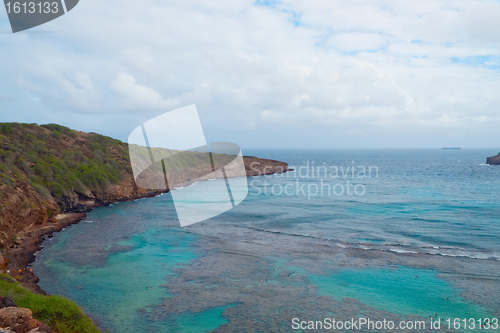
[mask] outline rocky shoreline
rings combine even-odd
[[[47,295],[38,285],[39,278],[34,274],[30,268],[30,264],[36,260],[37,252],[43,249],[42,244],[44,240],[52,237],[54,233],[59,232],[71,225],[79,223],[87,217],[87,213],[95,208],[109,205],[114,203],[152,197],[168,192],[168,191],[157,191],[131,197],[121,198],[114,201],[103,203],[95,203],[85,207],[85,212],[77,212],[73,211],[62,213],[56,216],[55,222],[45,225],[33,230],[28,230],[19,234],[18,239],[19,245],[9,251],[7,258],[9,264],[6,266],[4,271],[20,282],[26,288],[38,294]],[[80,206],[78,210],[83,210]]]
[[[132,193],[126,196],[120,186],[116,186],[114,193],[110,189],[107,201],[93,200],[87,200],[80,198],[79,203],[69,211],[63,212],[57,215],[47,223],[40,225],[35,224],[26,230],[19,233],[14,247],[11,247],[3,259],[4,265],[3,271],[13,277],[25,287],[30,290],[38,294],[47,295],[38,285],[39,278],[31,270],[30,266],[36,259],[37,252],[43,249],[42,244],[44,240],[53,236],[54,233],[59,232],[71,225],[76,224],[83,220],[87,217],[87,213],[95,208],[109,205],[115,203],[153,197],[169,192],[169,190],[157,191],[147,191],[136,186],[132,186],[134,189]],[[253,177],[287,172],[293,170],[289,168],[287,163],[278,161],[253,157],[244,157],[245,166],[247,177]],[[114,195],[117,193],[121,195]]]

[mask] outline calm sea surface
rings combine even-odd
[[[497,154],[499,149],[414,150],[246,150],[243,154],[285,161],[297,171],[286,174],[248,178],[249,194],[245,201],[230,211],[204,222],[183,228],[179,226],[170,194],[94,209],[85,221],[64,230],[45,242],[32,268],[40,278],[39,286],[49,293],[63,295],[77,302],[105,330],[112,332],[287,332],[292,330],[292,319],[320,321],[327,317],[345,321],[362,317],[378,320],[406,321],[425,320],[427,332],[432,321],[441,319],[441,332],[448,331],[446,319],[469,319],[500,318],[500,167],[484,165],[486,157]],[[462,322],[459,332],[476,331]],[[204,182],[193,184],[203,190]]]

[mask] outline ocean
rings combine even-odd
[[[482,331],[499,332],[500,306],[500,167],[484,165],[486,157],[497,154],[500,149],[476,149],[268,150],[246,149],[243,154],[286,161],[296,171],[283,174],[248,178],[249,194],[243,202],[231,210],[209,220],[186,227],[180,228],[170,194],[97,208],[88,214],[87,219],[60,232],[45,241],[32,266],[42,289],[51,294],[60,294],[77,302],[98,324],[103,332],[275,332],[306,331],[315,325],[324,329],[335,320],[338,326],[364,319],[368,322],[356,330],[364,332],[434,332],[467,332]],[[204,182],[192,184],[203,190]]]

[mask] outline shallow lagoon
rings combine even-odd
[[[361,164],[379,165],[380,178],[363,180],[367,194],[359,197],[347,197],[264,195],[263,180],[276,184],[287,184],[291,178],[256,177],[247,199],[233,210],[211,220],[180,229],[169,194],[95,209],[86,220],[59,233],[47,241],[33,266],[40,279],[40,286],[49,293],[62,294],[76,301],[105,329],[114,332],[179,332],[290,331],[291,319],[320,320],[329,316],[342,319],[364,316],[374,319],[389,318],[395,321],[411,318],[428,320],[432,316],[458,318],[500,316],[499,299],[498,223],[499,194],[491,190],[498,187],[498,169],[483,166],[480,159],[490,152],[462,150],[457,152],[419,151],[418,165],[402,152],[294,152],[258,152],[253,155],[282,159],[296,166],[308,160],[337,165],[355,160]],[[446,166],[454,166],[451,170],[439,165],[440,158]],[[317,183],[316,179],[300,180]]]

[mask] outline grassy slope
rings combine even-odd
[[[51,196],[58,202],[62,209],[67,208],[62,198],[75,192],[84,192],[88,189],[92,190],[105,189],[111,184],[119,183],[123,172],[131,173],[129,162],[127,147],[123,142],[104,136],[92,133],[90,134],[74,131],[66,127],[52,124],[39,126],[32,124],[0,123],[0,186],[4,184],[11,186],[15,184],[16,178],[26,182],[42,195]]]
[[[82,197],[106,201],[112,200],[112,195],[123,197],[132,193],[131,185],[132,175],[127,145],[120,141],[99,134],[78,132],[63,126],[51,124],[39,126],[35,124],[0,123],[0,248],[8,248],[17,240],[19,233],[33,226],[45,224],[62,211],[75,208]],[[128,188],[121,187],[122,194],[114,192],[109,189],[119,183],[128,184]]]
[[[97,333],[100,331],[75,303],[59,296],[44,296],[32,293],[22,286],[10,276],[0,273],[0,294],[9,297],[14,300],[19,307],[32,309],[34,318],[44,322],[55,330],[60,333]]]

